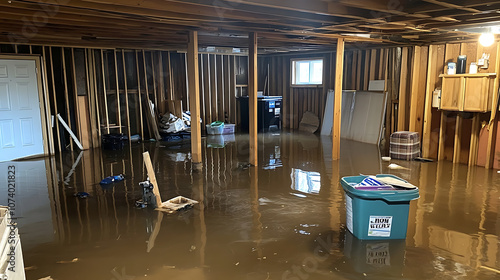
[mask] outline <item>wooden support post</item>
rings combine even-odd
[[[127,79],[127,75],[125,57],[125,51],[126,50],[122,49],[122,62],[123,68],[124,84],[125,102],[126,110],[127,128],[128,138],[130,143],[131,139],[130,118],[129,105],[128,91],[127,86],[128,88]]]
[[[155,108],[154,106],[155,112],[158,112],[159,105],[158,100],[157,93],[156,80],[156,76],[154,58],[154,53],[155,52],[151,51],[151,66],[152,72],[153,86],[154,100]],[[155,115],[156,117],[156,114]]]
[[[62,68],[63,76],[64,82],[63,80],[64,88],[64,93],[66,109],[66,114],[68,121],[69,125],[69,129],[72,130],[71,113],[69,102],[68,84],[67,79],[67,72],[65,54],[65,49],[66,48],[62,47],[61,50]],[[70,137],[70,150],[73,151],[73,141]]]
[[[136,66],[137,79],[138,97],[138,102],[135,104],[138,104],[139,117],[140,131],[141,135],[141,139],[145,140],[144,139],[144,133],[143,120],[142,101],[141,87],[140,80],[140,73],[138,56],[138,52],[136,51],[135,50]]]
[[[479,143],[480,123],[480,118],[478,114],[479,113],[474,113],[474,116],[472,121],[471,136],[470,142],[469,159],[468,164],[469,166],[473,166],[477,165],[477,159],[479,147]]]
[[[173,76],[171,64],[171,57],[170,52],[171,51],[167,52],[168,56],[168,66],[169,84],[169,92],[170,100],[174,100],[174,91]]]
[[[93,92],[92,96],[93,102],[89,105],[92,105],[91,110],[91,115],[95,115],[97,119],[92,119],[91,122],[94,129],[92,129],[92,135],[93,147],[96,148],[100,146],[101,136],[101,116],[99,102],[99,93],[97,79],[95,52],[93,49],[90,49],[91,55],[91,59],[90,64],[93,84],[91,88],[92,88]]]
[[[192,121],[191,122],[191,144],[192,162],[195,164],[202,164],[201,137],[200,110],[199,81],[199,73],[198,50],[198,35],[197,31],[189,31],[189,35],[187,59],[188,74],[190,107]]]
[[[403,131],[407,130],[406,122],[407,96],[407,91],[408,61],[408,57],[409,47],[402,47],[401,67],[400,78],[399,93],[398,114],[398,118],[397,131]]]
[[[458,115],[456,117],[456,124],[455,133],[454,146],[453,163],[458,163],[460,162],[461,148],[461,144],[462,124],[462,116]]]
[[[53,63],[54,59],[53,58],[52,47],[49,47],[50,62],[51,70],[52,91],[53,104],[54,108],[54,114],[58,116],[57,102],[56,93],[56,89],[54,73],[54,68]],[[62,151],[61,142],[61,136],[59,126],[59,119],[55,117],[55,122],[56,128],[58,147],[58,151],[60,152]]]
[[[257,60],[257,33],[251,32],[249,35],[249,57],[248,55],[249,63],[248,65],[249,69],[248,78],[249,112],[249,123],[250,145],[250,151],[249,160],[251,165],[256,166],[258,165],[258,147],[257,134],[258,130],[257,123]]]
[[[103,49],[100,50],[101,54],[101,58],[102,78],[103,88],[104,100],[105,116],[106,118],[105,127],[108,135],[110,132],[109,125],[110,127],[109,120],[109,114],[108,109],[107,94],[106,81],[105,66],[105,62],[104,53]]]
[[[153,166],[150,157],[149,152],[144,152],[143,155],[144,163],[146,168],[150,183],[153,185],[153,192],[155,196],[157,207],[160,207],[162,204],[161,196],[159,190]]]
[[[490,114],[490,120],[488,126],[488,139],[486,161],[485,168],[489,169],[493,168],[493,164],[494,160],[496,144],[497,125],[499,120],[498,115],[498,102],[500,102],[498,99],[498,92],[495,92],[498,90],[500,83],[500,75],[497,74],[494,84],[494,90],[492,100],[492,111]],[[496,66],[495,71],[499,72],[500,68],[500,43],[498,43],[497,46],[496,62]]]
[[[88,133],[88,108],[85,103],[85,96],[78,97],[78,94],[76,70],[74,48],[71,48],[71,53],[73,88],[73,93],[76,105],[75,106],[76,110],[78,131],[80,137],[80,141],[84,149],[89,149],[90,145],[90,141]]]
[[[117,56],[116,49],[113,50],[114,56],[114,65],[115,75],[116,89],[116,93],[117,113],[117,117],[118,123],[119,133],[122,133],[122,128],[121,111],[120,92],[119,83],[119,79],[117,61]]]
[[[162,115],[166,113],[165,103],[164,101],[166,100],[165,95],[165,86],[163,61],[163,52],[159,50],[158,69],[159,67],[158,72],[159,78],[158,82],[159,92],[159,102],[158,106],[159,110]]]
[[[414,60],[412,73],[410,117],[409,130],[414,132],[418,132],[421,140],[422,139],[425,98],[425,91],[426,75],[425,75],[427,67],[427,57],[428,51],[427,47],[415,46],[414,54]]]
[[[441,111],[441,118],[439,135],[438,152],[438,160],[443,160],[445,157],[445,147],[446,133],[447,117],[444,112],[445,111]]]
[[[427,72],[426,92],[425,96],[424,115],[424,119],[422,141],[422,155],[425,159],[431,156],[431,149],[434,143],[431,143],[432,107],[432,101],[433,93],[437,78],[439,69],[435,66],[443,67],[442,65],[444,61],[444,46],[438,45],[430,45],[429,48],[429,52]],[[442,62],[440,63],[438,60],[438,51],[442,54],[440,57]]]
[[[47,67],[47,60],[45,48],[46,47],[42,46],[42,50],[43,72],[42,70],[43,80],[44,96],[46,107],[46,117],[48,122],[47,129],[49,141],[49,150],[51,155],[55,154],[53,137],[54,137],[53,133],[51,117],[51,111],[49,94],[48,85],[48,79],[47,74],[48,76]]]
[[[344,50],[344,38],[338,38],[337,41],[336,64],[335,73],[334,98],[334,105],[333,128],[332,132],[333,136],[332,160],[336,160],[340,159],[340,144],[341,122],[341,115],[342,93],[343,70]]]

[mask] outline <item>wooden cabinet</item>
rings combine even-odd
[[[494,73],[480,73],[478,74],[471,74],[439,75],[442,79],[442,87],[440,109],[444,110],[457,111],[482,112],[491,111],[491,102],[494,91],[493,87],[496,74]]]

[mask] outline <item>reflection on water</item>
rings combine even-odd
[[[210,148],[206,138],[203,144],[203,170],[195,173],[191,168],[189,142],[135,143],[121,151],[106,151],[96,150],[63,154],[55,157],[38,160],[1,163],[0,180],[5,181],[7,165],[15,164],[19,174],[16,178],[16,201],[28,280],[50,276],[54,279],[354,279],[489,279],[498,278],[500,268],[499,232],[499,197],[500,175],[488,170],[445,162],[429,163],[392,161],[408,169],[392,170],[387,168],[388,162],[382,162],[376,146],[353,142],[341,142],[341,161],[331,161],[331,139],[310,135],[282,133],[259,135],[259,167],[248,167],[248,135],[238,135],[222,148]],[[410,203],[407,239],[402,241],[361,241],[353,237],[345,228],[345,201],[339,178],[361,174],[389,173],[406,179],[420,188],[420,199]],[[200,201],[193,209],[173,214],[165,214],[149,209],[136,209],[133,203],[143,195],[138,184],[148,177],[142,159],[143,151],[149,151],[163,200],[180,195]],[[125,180],[104,189],[98,183],[103,177],[125,173]],[[0,204],[6,204],[7,186],[0,185]],[[76,198],[74,194],[83,191],[91,195],[86,199]]]

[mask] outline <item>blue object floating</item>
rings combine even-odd
[[[124,180],[125,178],[121,173],[120,175],[110,176],[105,178],[101,180],[100,184],[103,185],[107,185],[111,184]]]
[[[85,192],[79,192],[75,194],[74,195],[74,196],[82,199],[87,198],[89,195],[89,193]]]

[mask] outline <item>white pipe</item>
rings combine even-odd
[[[63,119],[60,115],[61,114],[57,114],[57,116],[60,121],[64,127],[69,133],[72,138],[75,142],[79,148],[80,150],[84,150],[83,147],[75,135],[71,130]]]

